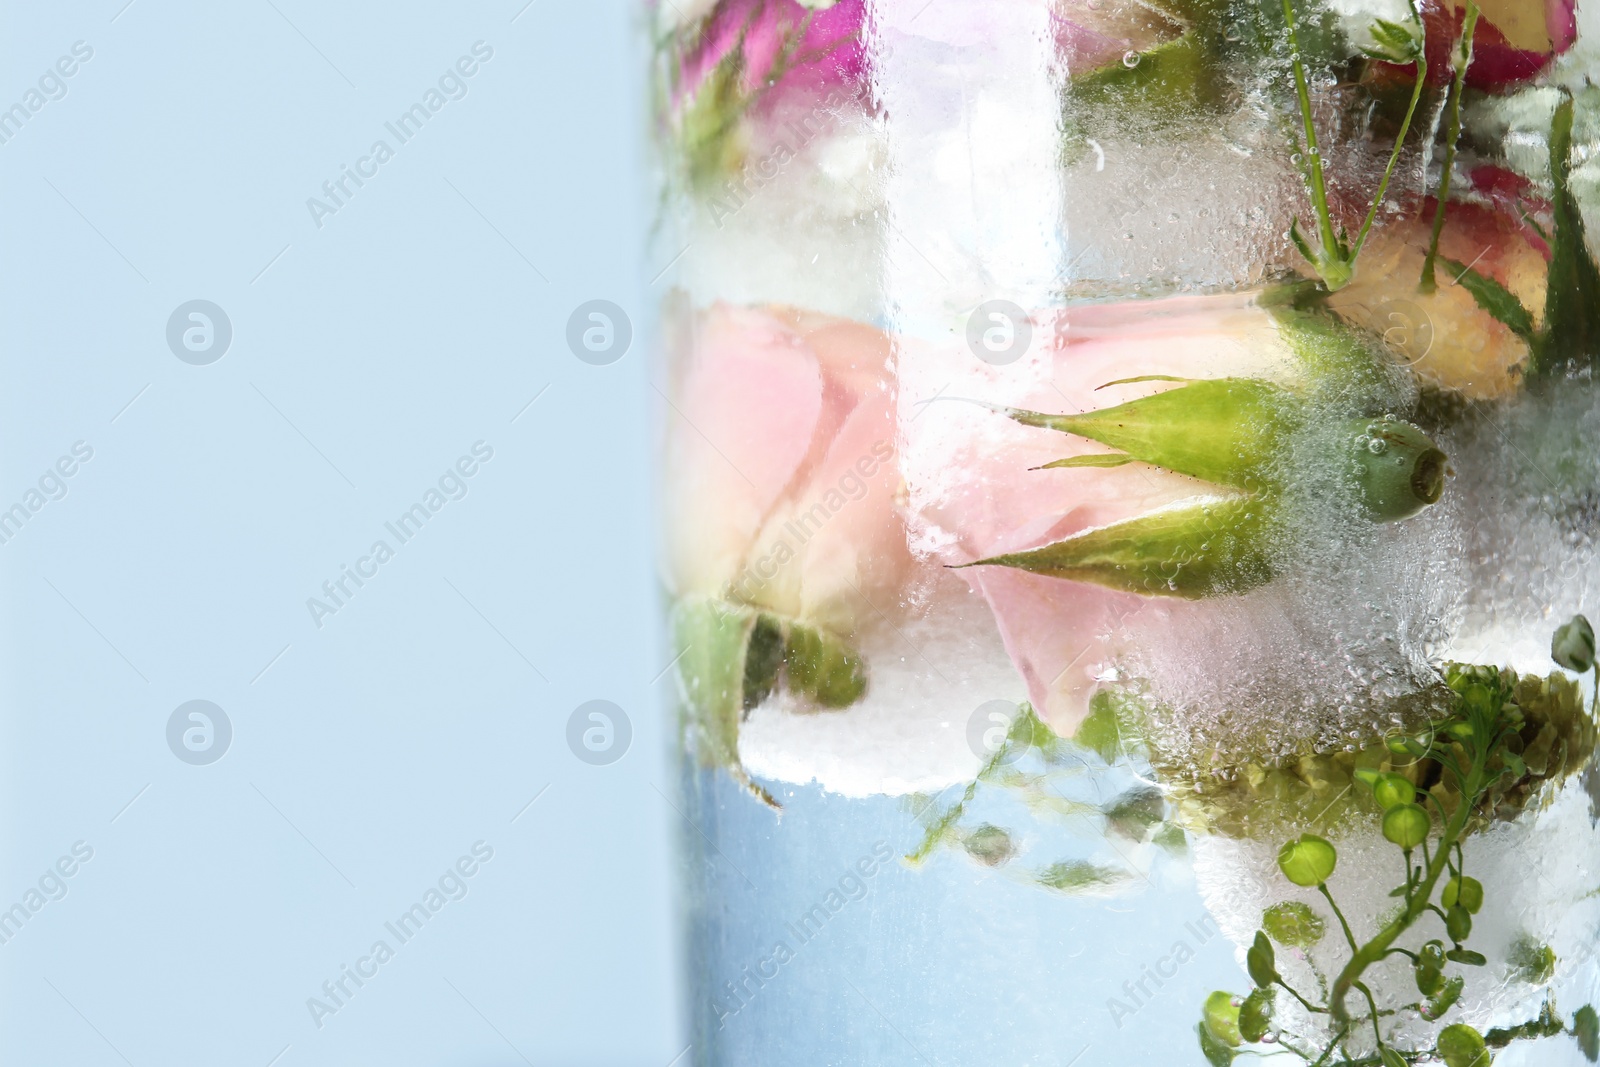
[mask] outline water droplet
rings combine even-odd
[[[1123,54],[1122,61],[1124,66],[1131,69],[1139,65],[1141,57],[1137,51],[1131,50]]]
[[[1368,451],[1376,455],[1386,452],[1388,445],[1382,438],[1373,438],[1368,441],[1367,447]]]

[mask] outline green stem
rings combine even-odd
[[[1314,1062],[1313,1067],[1321,1067],[1328,1062],[1330,1056],[1343,1040],[1348,1030],[1348,1023],[1344,1022],[1330,1044],[1318,1060]]]
[[[1311,1013],[1325,1014],[1329,1012],[1327,1008],[1315,1005],[1279,977],[1275,982],[1284,989]]]
[[[1425,294],[1436,290],[1435,266],[1451,184],[1454,163],[1461,126],[1461,102],[1467,70],[1471,63],[1474,31],[1480,10],[1474,0],[1467,0],[1462,33],[1455,61],[1455,70],[1450,95],[1450,118],[1441,179],[1428,250],[1423,267],[1419,290]]]
[[[1392,153],[1371,206],[1351,248],[1350,259],[1352,264],[1359,255],[1377,214],[1396,166],[1426,82],[1427,65],[1424,57],[1417,60],[1417,72],[1411,99]]]
[[[1365,996],[1372,1013],[1371,1019],[1376,1045],[1380,1052],[1385,1047],[1379,1023],[1379,1012],[1374,998],[1368,986],[1359,981],[1354,983],[1355,987]]]
[[[1329,904],[1339,922],[1352,951],[1359,951],[1359,947],[1353,936],[1350,926],[1324,883],[1320,883],[1318,888]]]
[[[1431,903],[1431,896],[1446,867],[1450,851],[1464,831],[1482,785],[1486,755],[1481,751],[1474,756],[1470,776],[1457,781],[1461,791],[1461,800],[1454,815],[1445,826],[1440,842],[1421,884],[1400,915],[1385,927],[1376,937],[1358,949],[1335,981],[1330,993],[1329,1006],[1333,1018],[1343,1023],[1349,1022],[1345,1001],[1348,993],[1368,967],[1381,960],[1394,941],[1429,910],[1436,910]]]
[[[1281,0],[1287,26],[1293,72],[1306,143],[1312,197],[1318,220],[1322,252],[1325,258],[1339,250],[1339,244],[1335,235],[1328,205],[1321,157],[1314,125],[1307,79],[1301,58],[1294,12],[1291,0]]]

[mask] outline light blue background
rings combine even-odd
[[[302,0],[99,0],[81,4],[7,3],[0,43],[0,108],[15,102],[80,39],[94,55],[0,151],[0,360],[0,508],[10,507],[79,439],[95,455],[0,551],[0,909],[12,904],[79,839],[95,854],[0,952],[0,1064],[122,1065],[669,1064],[681,1051],[667,850],[676,822],[657,708],[665,663],[654,620],[645,313],[654,298],[640,254],[648,218],[640,35],[624,0],[316,5]],[[336,615],[314,626],[305,601],[359,555],[459,457],[482,439],[495,458]],[[320,1030],[305,1005],[399,915],[480,838],[495,857]],[[597,768],[574,759],[564,737],[569,713],[594,697],[617,701],[633,718],[633,747],[619,763]],[[633,313],[634,349],[609,367],[580,363],[564,343],[569,313],[598,297]],[[189,699],[214,700],[233,721],[232,748],[209,767],[181,763],[166,746],[167,717]],[[168,315],[196,297],[220,304],[235,330],[227,355],[208,367],[181,363],[165,344]],[[384,129],[480,39],[494,55],[408,145]],[[397,153],[319,230],[305,202],[382,136]]]

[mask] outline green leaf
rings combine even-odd
[[[1108,829],[1134,842],[1143,842],[1149,835],[1153,826],[1162,821],[1166,806],[1164,796],[1159,789],[1149,786],[1136,786],[1115,798],[1105,812]]]
[[[1247,951],[1247,970],[1252,981],[1259,987],[1269,987],[1279,978],[1275,966],[1275,952],[1265,932],[1258,930],[1251,946]]]
[[[1232,995],[1223,991],[1216,991],[1209,995],[1203,1006],[1203,1025],[1210,1034],[1219,1041],[1231,1047],[1236,1047],[1243,1041],[1239,1025],[1241,1009],[1235,1005]]]
[[[1320,941],[1325,934],[1326,926],[1325,921],[1307,905],[1301,902],[1285,901],[1270,906],[1263,914],[1262,925],[1268,935],[1281,944],[1293,947],[1308,948]]]
[[[1479,952],[1458,947],[1446,952],[1447,959],[1464,965],[1477,966],[1484,966],[1487,962],[1487,958]]]
[[[1269,1031],[1274,1007],[1275,990],[1270,988],[1256,988],[1245,1000],[1239,1010],[1238,1019],[1238,1030],[1244,1040],[1253,1043],[1260,1042]]]
[[[1429,1020],[1437,1020],[1455,1004],[1464,989],[1464,978],[1458,975],[1449,978],[1444,984],[1442,989],[1429,1000],[1424,1013]]]
[[[1131,879],[1128,872],[1120,868],[1106,867],[1079,860],[1057,862],[1037,874],[1037,881],[1044,886],[1069,894],[1085,894],[1115,890]]]
[[[1246,592],[1266,583],[1271,577],[1269,542],[1271,528],[1265,503],[1251,498],[1232,497],[1174,504],[1126,521],[1090,529],[1037,549],[983,559],[963,566],[1007,566],[1039,574],[1150,596],[1172,596],[1190,599]]]
[[[1470,935],[1472,924],[1471,914],[1460,903],[1446,909],[1446,930],[1452,940],[1458,943],[1465,941]]]
[[[987,822],[962,835],[961,844],[968,855],[981,864],[992,868],[1002,866],[1016,854],[1016,848],[1009,834],[1003,829]]]
[[[1549,981],[1554,974],[1557,958],[1552,948],[1527,937],[1522,937],[1514,943],[1508,956],[1516,978],[1533,985],[1541,985]]]
[[[1409,1067],[1406,1060],[1393,1049],[1386,1046],[1380,1050],[1380,1058],[1384,1067]]]
[[[1168,822],[1163,824],[1161,828],[1151,839],[1152,843],[1166,850],[1177,857],[1186,853],[1188,844],[1187,836],[1182,826],[1173,822]]]
[[[1440,256],[1440,262],[1471,296],[1482,310],[1504,325],[1524,341],[1531,344],[1537,340],[1533,317],[1516,296],[1492,278],[1456,261]]]
[[[1443,974],[1438,968],[1427,963],[1419,961],[1413,966],[1415,982],[1419,992],[1425,996],[1432,996],[1440,992],[1443,988],[1445,983]]]
[[[1585,1058],[1592,1063],[1600,1059],[1600,1017],[1593,1006],[1585,1005],[1578,1010],[1573,1019],[1572,1032]]]
[[[1090,713],[1079,725],[1073,736],[1075,742],[1095,753],[1107,764],[1114,764],[1122,752],[1122,741],[1117,702],[1109,690],[1102,689],[1094,694],[1090,701]]]
[[[1437,1051],[1448,1067],[1488,1067],[1491,1060],[1483,1038],[1477,1030],[1465,1024],[1458,1023],[1445,1028],[1438,1037]]]
[[[1198,1023],[1197,1030],[1201,1051],[1210,1067],[1230,1067],[1236,1055],[1233,1049],[1213,1036],[1204,1023]]]
[[[1585,616],[1579,614],[1557,629],[1552,637],[1551,658],[1564,669],[1578,673],[1586,673],[1593,669],[1596,658],[1596,638],[1593,628]]]

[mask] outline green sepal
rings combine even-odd
[[[1126,454],[1107,453],[1103,454],[1091,454],[1069,457],[1048,463],[1032,469],[1037,470],[1072,468],[1109,468],[1118,467],[1134,461],[1135,457]]]
[[[692,597],[678,601],[672,609],[671,628],[679,654],[678,669],[684,700],[698,735],[700,754],[712,764],[731,767],[738,765],[737,742],[739,725],[744,714],[746,657],[757,614],[751,609],[709,598]]]
[[[756,797],[773,808],[779,807],[774,798],[746,775],[738,755],[738,731],[745,713],[747,654],[758,614],[752,609],[705,597],[688,597],[679,601],[672,607],[670,627],[678,654],[677,666],[685,715],[684,731],[694,739],[694,751],[703,763],[724,768]]]
[[[1217,99],[1213,59],[1198,33],[1192,32],[1137,53],[1138,61],[1132,68],[1119,61],[1071,78],[1069,86],[1070,100],[1077,105],[1113,106],[1122,115],[1139,109],[1156,116],[1195,109]]]
[[[1392,1048],[1385,1046],[1380,1051],[1380,1061],[1384,1067],[1409,1067],[1406,1060]]]
[[[1412,62],[1422,57],[1421,27],[1417,25],[1409,26],[1381,18],[1375,18],[1369,26],[1369,32],[1378,47],[1361,49],[1367,56],[1392,63],[1403,64]]]
[[[790,622],[783,651],[783,663],[790,687],[825,708],[836,709],[851,706],[864,696],[868,682],[866,665],[860,656],[843,642],[819,629],[796,622]]]
[[[701,759],[730,770],[768,804],[774,801],[744,775],[738,756],[738,733],[744,717],[781,686],[817,708],[834,709],[850,706],[864,696],[869,678],[864,660],[840,638],[808,623],[710,597],[684,597],[673,606],[670,626],[678,656],[677,665],[685,708]]]
[[[1224,486],[1251,490],[1272,480],[1273,470],[1302,411],[1297,399],[1283,387],[1255,379],[1225,378],[1191,381],[1168,390],[1111,407],[1074,415],[1054,415],[1019,409],[1004,409],[1010,417],[1022,424],[1077,435],[1120,450],[1130,458]],[[1107,456],[1058,461],[1049,466],[1103,465]]]
[[[1530,375],[1561,373],[1578,370],[1600,359],[1600,270],[1587,248],[1583,215],[1571,185],[1574,100],[1566,91],[1554,112],[1549,139],[1549,165],[1553,191],[1551,206],[1554,223],[1548,272],[1544,331],[1530,368]]]
[[[1482,310],[1504,325],[1524,341],[1532,345],[1537,339],[1533,317],[1516,296],[1492,278],[1456,261],[1441,256],[1440,261],[1471,296]]]
[[[1085,531],[1037,549],[987,558],[964,566],[1005,566],[1143,595],[1173,596],[1188,599],[1245,592],[1265,584],[1272,576],[1268,543],[1271,531],[1266,505],[1256,499],[1235,497],[1177,504],[1128,520]]]

